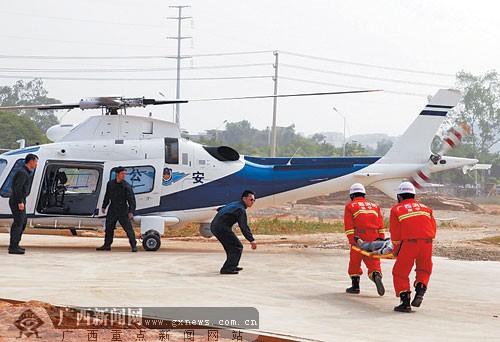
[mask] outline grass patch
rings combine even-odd
[[[190,237],[201,236],[199,232],[199,225],[197,224],[188,224],[183,227],[183,228],[174,230],[166,228],[165,230],[165,234],[163,236],[167,238],[182,237]]]
[[[340,233],[344,232],[344,227],[343,222],[326,223],[321,221],[311,222],[307,221],[303,221],[297,218],[294,220],[282,220],[276,218],[272,219],[264,219],[252,220],[250,224],[253,233],[261,235],[299,234],[328,233]]]
[[[294,220],[283,220],[275,218],[273,219],[254,219],[250,220],[249,224],[253,234],[261,235],[302,234],[325,233],[344,233],[344,227],[343,222],[326,223],[321,221],[311,222],[303,221],[297,218]],[[187,224],[184,228],[175,230],[165,229],[164,237],[168,238],[183,237],[194,237],[199,236],[199,224]]]
[[[495,245],[500,247],[500,236],[493,236],[495,237],[491,237],[478,240],[479,241],[488,244]]]

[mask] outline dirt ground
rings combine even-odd
[[[437,235],[434,246],[434,255],[459,260],[479,260],[500,261],[500,205],[478,205],[469,200],[432,195],[419,197],[422,202],[433,208],[438,227]],[[301,201],[293,206],[289,205],[273,207],[248,213],[251,218],[276,217],[293,220],[297,218],[303,220],[329,222],[342,221],[345,202],[346,194],[332,197],[317,198]],[[282,236],[278,242],[297,248],[323,248],[348,249],[347,240],[343,234],[311,234],[296,236]],[[386,196],[377,195],[372,200],[381,204],[384,217],[388,219],[391,206],[395,202]]]

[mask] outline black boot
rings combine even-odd
[[[20,248],[18,245],[12,246],[11,244],[8,249],[8,253],[11,254],[25,254],[25,250]]]
[[[404,292],[400,293],[401,304],[398,306],[394,307],[394,311],[403,312],[407,312],[407,313],[411,312],[410,299],[410,292]]]
[[[383,296],[385,294],[385,290],[384,286],[382,282],[382,276],[379,271],[374,271],[372,274],[372,280],[376,285],[377,291],[379,295],[379,296]]]
[[[425,293],[427,288],[423,283],[419,282],[418,282],[415,287],[415,296],[412,302],[411,303],[412,306],[416,307],[420,307],[421,304],[423,300],[423,297]]]
[[[358,294],[360,293],[360,289],[359,285],[360,281],[360,277],[358,276],[352,276],[351,278],[352,282],[352,286],[351,287],[346,289],[346,291],[347,293]]]

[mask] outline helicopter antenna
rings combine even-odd
[[[290,166],[291,164],[291,162],[292,160],[301,148],[301,147],[300,145],[292,156],[288,161],[286,164],[286,165]]]

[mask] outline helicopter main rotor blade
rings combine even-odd
[[[13,110],[32,109],[45,110],[70,109],[79,108],[80,104],[48,104],[46,105],[29,105],[7,106],[2,106],[1,105],[0,110]]]
[[[383,91],[377,89],[375,90],[359,90],[355,91],[325,92],[310,93],[288,94],[269,95],[255,96],[232,97],[222,98],[200,99],[190,100],[190,102],[215,101],[234,100],[254,99],[275,98],[291,97],[312,96],[334,95],[351,94],[373,92]]]
[[[187,103],[190,101],[186,100],[162,100],[148,99],[144,99],[143,101],[144,105],[159,105],[172,104],[183,103]]]
[[[54,110],[63,109],[68,110],[78,108],[83,110],[88,109],[92,109],[105,108],[114,110],[133,107],[144,107],[148,105],[162,105],[192,102],[213,101],[236,100],[254,99],[277,98],[293,97],[312,96],[335,95],[352,94],[372,92],[377,92],[382,90],[356,90],[354,91],[320,92],[312,93],[286,94],[273,95],[251,96],[216,98],[188,100],[160,100],[141,98],[125,98],[114,96],[90,98],[80,100],[80,102],[75,104],[52,104],[30,105],[4,106],[0,106],[0,110],[21,110],[26,109],[49,110]]]
[[[102,97],[96,97],[98,98],[82,99],[78,104],[63,104],[29,105],[7,106],[0,107],[0,110],[16,110],[31,109],[44,110],[73,109],[78,108],[83,110],[88,109],[110,108],[117,109],[133,107],[144,107],[148,105],[160,105],[182,103],[187,103],[187,100],[160,100],[141,98]]]

